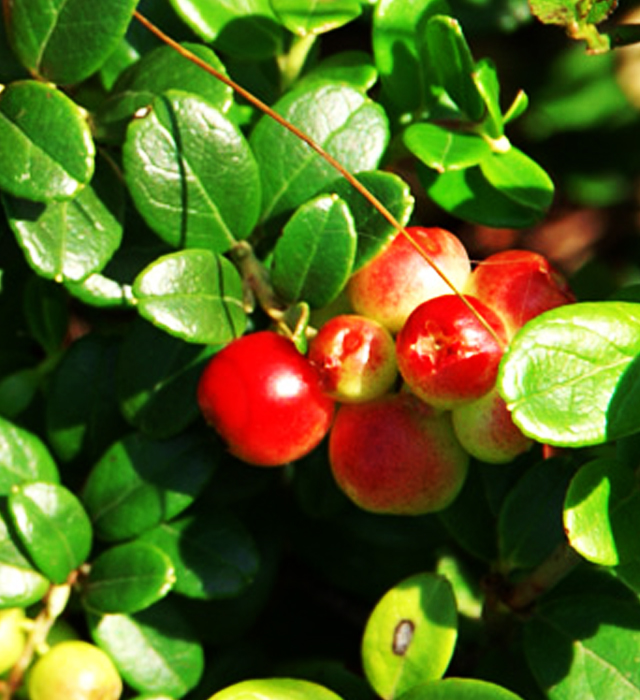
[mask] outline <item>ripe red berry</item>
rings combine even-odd
[[[319,376],[314,366],[296,348],[292,341],[271,331],[263,331],[244,336],[232,342],[212,358],[201,376],[197,397],[200,408],[207,422],[213,426],[225,442],[230,452],[247,463],[262,466],[278,466],[299,459],[317,446],[329,430],[333,418],[334,402],[323,393]]]
[[[461,489],[466,477],[469,457],[459,443],[453,430],[449,413],[437,411],[406,391],[385,396],[367,403],[344,404],[338,411],[329,441],[329,453],[331,468],[337,484],[346,495],[361,508],[370,512],[403,515],[418,515],[442,510],[451,503]]]
[[[506,332],[501,321],[493,311],[477,299],[466,296],[472,307],[491,327],[493,334],[483,325],[476,314],[457,295],[443,295],[419,305],[410,316],[397,338],[396,347],[399,370],[409,388],[421,399],[439,408],[448,409],[478,398],[493,388],[506,343]]]

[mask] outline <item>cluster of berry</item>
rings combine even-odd
[[[374,513],[419,514],[441,510],[451,503],[464,484],[470,456],[490,463],[506,463],[529,448],[531,441],[517,429],[495,387],[500,361],[512,337],[525,323],[542,312],[574,300],[568,285],[543,256],[526,250],[512,250],[492,255],[473,269],[462,241],[445,229],[412,227],[351,278],[346,289],[350,311],[330,318],[311,340],[307,356],[300,354],[290,340],[269,330],[250,334],[231,343],[211,360],[199,381],[198,402],[205,418],[218,432],[234,455],[251,464],[269,466],[284,465],[309,453],[329,434],[329,461],[337,484],[359,506]]]

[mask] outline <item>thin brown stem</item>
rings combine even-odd
[[[358,192],[372,205],[399,234],[403,235],[445,283],[465,304],[482,325],[501,346],[506,345],[493,328],[487,321],[460,292],[446,274],[420,246],[386,207],[354,176],[336,159],[306,134],[279,114],[268,105],[226,75],[216,69],[170,37],[137,11],[134,11],[135,18],[163,42],[170,46],[180,54],[229,87],[248,102],[292,133],[307,145],[328,163]]]

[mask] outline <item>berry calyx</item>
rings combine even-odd
[[[318,372],[308,359],[298,351],[292,341],[271,331],[260,331],[234,340],[211,359],[200,378],[197,394],[198,404],[205,419],[219,434],[232,454],[250,464],[258,466],[280,466],[301,458],[318,445],[330,428],[334,410],[334,401],[324,394]]]

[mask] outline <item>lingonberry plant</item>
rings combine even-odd
[[[637,99],[637,27],[608,0],[411,0],[84,0],[4,0],[0,38],[0,320],[0,699],[222,700],[640,700],[639,305]]]

